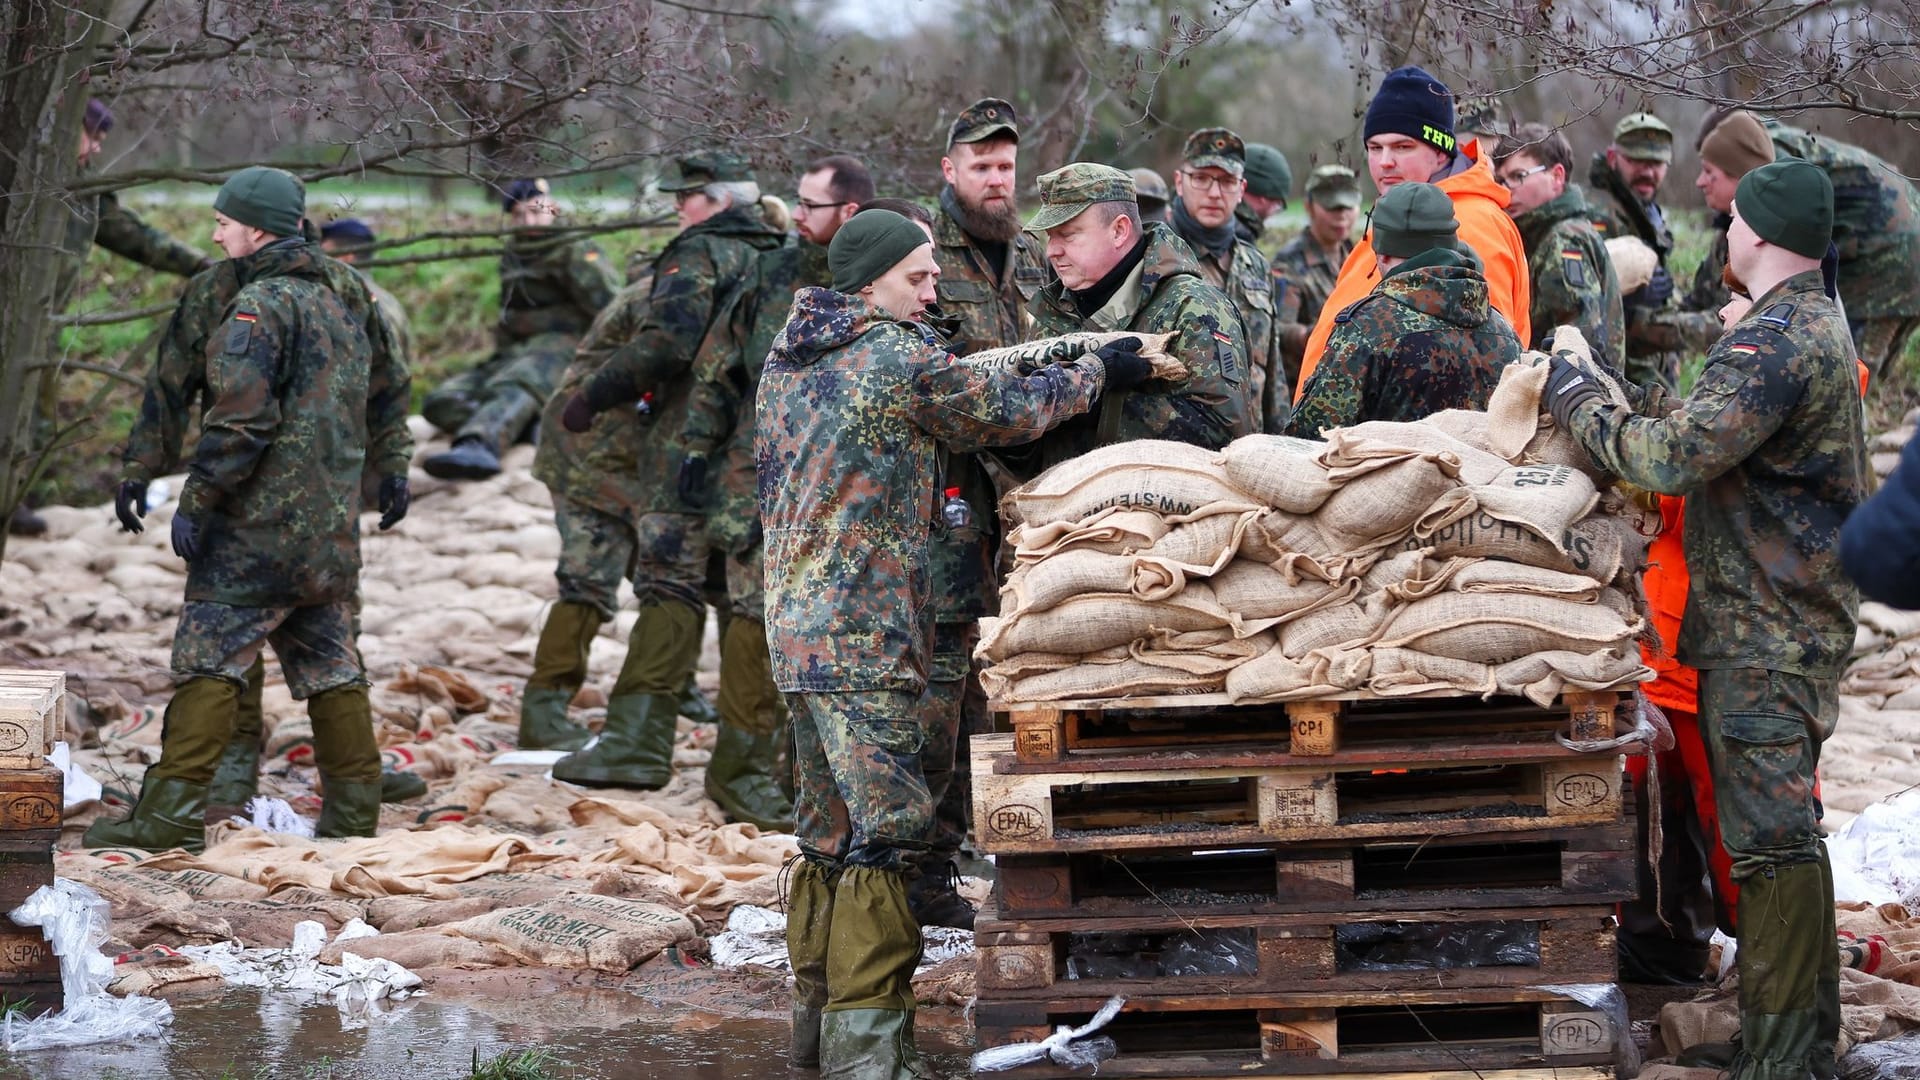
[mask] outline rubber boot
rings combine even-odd
[[[973,930],[977,913],[975,906],[958,893],[959,871],[953,859],[944,859],[935,864],[923,865],[922,873],[909,884],[909,905],[920,926],[938,926]]]
[[[208,802],[209,812],[216,815],[226,812],[243,812],[258,791],[259,766],[264,728],[263,706],[264,660],[257,656],[244,675],[246,686],[239,692],[232,733],[209,787]]]
[[[422,467],[428,474],[437,478],[456,480],[484,480],[500,474],[501,466],[498,451],[483,437],[463,435],[456,439],[450,449],[427,457],[422,463]]]
[[[673,778],[672,756],[675,730],[676,703],[671,695],[618,695],[609,700],[606,719],[599,741],[587,749],[570,754],[553,764],[554,779],[589,786],[619,787],[645,791],[665,788]]]
[[[115,821],[98,820],[86,830],[82,843],[86,848],[134,848],[155,852],[179,848],[195,854],[205,852],[204,820],[207,803],[207,786],[175,778],[157,778],[144,782],[138,802],[127,818]]]
[[[383,766],[381,771],[380,792],[380,801],[384,803],[394,803],[405,802],[425,795],[429,789],[426,780],[414,773]]]
[[[851,865],[843,870],[835,888],[828,956],[829,1001],[821,1016],[821,1077],[851,1080],[912,1080],[926,1075],[913,1044],[914,997],[910,979],[922,953],[921,932],[908,907],[906,881],[899,871]]]
[[[45,518],[23,503],[14,507],[8,518],[7,529],[10,535],[25,537],[40,537],[46,534],[49,527]]]
[[[814,1070],[820,1067],[820,1032],[822,1011],[828,1000],[827,961],[837,873],[822,862],[800,856],[791,880],[787,902],[787,942],[794,981],[792,1000],[792,1030],[789,1066]]]
[[[794,828],[793,805],[783,794],[772,771],[776,756],[776,737],[771,734],[753,735],[723,721],[719,726],[716,742],[707,768],[704,786],[705,794],[720,807],[729,821],[750,823],[764,831],[792,832]]]
[[[550,610],[536,646],[533,672],[528,679],[522,703],[518,740],[520,749],[545,749],[578,750],[591,740],[591,731],[567,720],[568,705],[587,677],[590,645],[605,619],[599,609],[590,604],[561,600]]]
[[[784,703],[773,682],[770,653],[763,622],[737,615],[728,620],[720,641],[720,681],[715,703],[721,723],[731,724],[751,733],[778,731],[784,727],[786,716]]]
[[[381,803],[381,764],[373,732],[368,690],[365,684],[355,683],[316,694],[306,703],[313,730],[315,758],[324,788],[323,808],[315,832],[318,837],[366,837],[376,835]]]
[[[1838,953],[1824,866],[1818,862],[1769,865],[1742,881],[1737,920],[1743,932],[1735,962],[1739,971],[1740,1049],[1730,1072],[1734,1080],[1804,1080],[1821,1068],[1831,1077],[1834,1066],[1832,1036],[1821,1031],[1837,1017]],[[1819,1000],[1823,993],[1834,993],[1837,1002],[1830,1009]]]
[[[489,388],[485,399],[461,427],[450,450],[428,457],[421,465],[430,475],[447,479],[487,479],[501,472],[500,455],[539,414],[540,402],[525,390],[515,386],[496,385]]]
[[[160,850],[181,847],[196,853],[204,850],[204,825],[208,788],[231,736],[242,686],[221,678],[195,676],[178,686],[166,709],[161,734],[161,758],[148,770],[133,811],[121,822],[98,822],[88,830],[83,844],[95,847],[115,846]]]
[[[676,705],[679,715],[697,723],[709,724],[720,722],[721,715],[700,689],[694,676],[689,674],[679,694]]]

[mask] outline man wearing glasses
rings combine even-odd
[[[1545,348],[1558,325],[1574,325],[1587,340],[1595,356],[1605,358],[1617,368],[1625,365],[1624,317],[1618,280],[1604,242],[1589,221],[1590,212],[1579,186],[1568,184],[1573,152],[1565,136],[1536,122],[1513,129],[1496,160],[1496,179],[1512,193],[1508,211],[1520,231],[1528,253],[1532,298],[1530,310],[1533,348]]]

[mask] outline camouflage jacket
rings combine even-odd
[[[1063,425],[1038,444],[1033,460],[1021,464],[1035,472],[1104,445],[1139,439],[1165,439],[1217,449],[1254,430],[1248,351],[1237,315],[1225,293],[1205,283],[1191,250],[1163,223],[1147,223],[1144,236],[1145,250],[1136,269],[1103,308],[1082,317],[1072,296],[1056,278],[1033,300],[1030,340],[1076,332],[1130,330],[1148,333],[1173,333],[1168,350],[1189,368],[1188,378],[1178,382],[1150,381],[1130,390],[1104,395],[1097,412]]]
[[[540,436],[534,457],[533,474],[556,497],[627,520],[633,520],[658,480],[640,475],[639,458],[643,419],[633,408],[617,408],[598,414],[587,432],[577,434],[566,430],[560,416],[568,400],[623,342],[634,339],[646,316],[652,284],[651,269],[642,261],[638,266],[638,275],[603,308],[580,342],[573,359],[543,409]]]
[[[348,600],[356,592],[360,565],[358,523],[366,448],[370,349],[362,323],[330,286],[323,255],[298,238],[277,242],[239,261],[246,281],[225,312],[224,324],[206,345],[206,413],[178,510],[200,525],[204,552],[188,568],[186,598],[250,607],[306,606]]]
[[[1489,304],[1487,283],[1472,258],[1449,249],[1434,249],[1399,264],[1368,295],[1337,314],[1327,348],[1298,401],[1286,434],[1318,439],[1324,430],[1372,420],[1413,421],[1447,409],[1484,409],[1504,367],[1518,359],[1523,349],[1510,323]]]
[[[1273,373],[1278,353],[1277,320],[1272,269],[1267,260],[1250,241],[1235,240],[1228,265],[1213,254],[1189,243],[1204,281],[1226,293],[1240,317],[1249,352],[1248,357],[1251,375],[1250,400],[1255,410],[1254,429],[1276,432],[1283,427],[1293,399],[1283,371],[1277,378]]]
[[[144,222],[137,214],[121,206],[115,193],[73,196],[50,310],[61,311],[71,301],[90,248],[95,245],[150,268],[190,278],[207,266],[214,257]]]
[[[1838,561],[1841,524],[1866,495],[1866,450],[1856,362],[1847,326],[1824,292],[1820,272],[1810,270],[1775,285],[1714,347],[1690,396],[1677,403],[1662,391],[1629,389],[1637,408],[1592,401],[1575,408],[1570,430],[1610,472],[1649,491],[1686,496],[1684,548],[1691,581],[1676,654],[1680,661],[1696,668],[1763,668],[1820,678],[1839,677],[1853,648],[1859,596]]]
[[[1039,244],[1023,230],[1007,244],[1006,263],[997,274],[989,267],[986,253],[971,239],[945,204],[953,197],[949,188],[934,219],[935,259],[941,273],[937,286],[937,301],[926,320],[939,328],[958,355],[1016,344],[1029,337],[1028,305],[1052,277]]]
[[[268,263],[251,259],[223,260],[195,275],[189,282],[159,342],[153,365],[147,372],[140,410],[130,431],[123,455],[123,477],[147,481],[178,470],[189,421],[199,415],[208,398],[209,346],[242,288]],[[415,446],[406,421],[411,407],[410,355],[403,340],[397,338],[364,273],[320,253],[316,244],[306,249],[325,281],[366,335],[371,354],[365,420],[367,433],[366,468],[379,477],[406,476]]]
[[[373,280],[370,273],[356,269],[384,320],[392,339],[400,354],[410,362],[413,351],[413,341],[410,320],[404,307],[393,293]]]
[[[798,289],[829,286],[832,278],[824,245],[805,242],[761,253],[707,333],[696,356],[683,433],[687,452],[708,455],[715,490],[709,514],[709,535],[732,551],[746,550],[758,512],[754,465],[755,415],[753,405],[764,365],[777,335],[786,324]]]
[[[1280,355],[1290,395],[1297,387],[1299,369],[1307,341],[1335,284],[1340,270],[1353,246],[1351,239],[1344,240],[1333,250],[1321,247],[1308,230],[1304,229],[1276,252],[1271,262],[1273,275]]]
[[[508,236],[499,264],[501,313],[496,329],[496,348],[505,349],[544,333],[559,333],[577,337],[585,332],[619,287],[616,273],[599,247],[589,239],[556,235],[544,229],[521,229]]]
[[[1625,323],[1619,282],[1603,240],[1590,223],[1586,203],[1578,186],[1569,185],[1560,196],[1515,218],[1528,254],[1532,293],[1530,319],[1535,348],[1544,348],[1559,325],[1573,325],[1583,334],[1596,357],[1604,359],[1617,368],[1625,365]]]
[[[1657,204],[1643,204],[1608,163],[1603,153],[1597,153],[1591,162],[1589,172],[1590,193],[1586,200],[1591,222],[1604,239],[1622,236],[1636,236],[1656,251],[1661,265],[1665,265],[1674,245],[1672,234]]]
[[[768,356],[758,393],[756,455],[759,508],[765,529],[764,565],[768,637],[777,688],[787,692],[923,689],[927,680],[932,626],[929,541],[941,507],[938,472],[939,445],[965,450],[1030,441],[1050,427],[1090,407],[1105,380],[1102,366],[1090,357],[1028,375],[968,366],[937,346],[926,327],[891,320],[856,297],[815,287],[797,293],[790,318]]]
[[[1828,173],[1834,190],[1834,242],[1839,254],[1838,287],[1848,320],[1920,317],[1920,190],[1890,163],[1858,147],[1786,125],[1769,125],[1769,133],[1778,151],[1811,162]]]

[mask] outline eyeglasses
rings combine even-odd
[[[823,210],[828,210],[850,204],[850,200],[825,203],[816,203],[801,199],[795,203],[798,212],[807,213]]]
[[[1219,194],[1238,184],[1238,179],[1225,175],[1203,173],[1182,168],[1181,174],[1186,177],[1187,181],[1201,191],[1212,194]]]
[[[1515,188],[1532,176],[1546,171],[1552,166],[1546,165],[1541,165],[1515,173],[1495,177],[1497,182],[1510,189]]]

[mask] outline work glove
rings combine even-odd
[[[1139,385],[1152,376],[1152,363],[1139,355],[1143,343],[1139,337],[1130,336],[1121,338],[1100,347],[1094,354],[1104,364],[1106,375],[1106,390],[1123,390]]]
[[[176,511],[172,520],[171,531],[171,543],[174,553],[188,563],[194,562],[201,555],[201,539],[198,526],[190,516],[183,512]]]
[[[1563,355],[1555,354],[1549,360],[1550,370],[1543,396],[1549,412],[1561,429],[1568,429],[1570,417],[1578,406],[1587,401],[1599,399],[1603,396],[1595,379]]]
[[[708,460],[705,454],[688,454],[680,464],[677,479],[677,493],[682,503],[693,508],[704,508],[706,500]]]
[[[410,488],[408,476],[402,474],[385,477],[381,482],[378,495],[378,505],[381,515],[378,526],[381,531],[390,530],[407,516],[410,506]]]
[[[148,481],[127,479],[120,482],[115,499],[115,513],[124,530],[137,535],[145,530],[141,520],[144,516],[149,485]]]
[[[596,414],[583,393],[575,393],[565,404],[561,417],[562,426],[568,431],[577,434],[585,433],[590,429]]]
[[[1657,266],[1649,282],[1639,290],[1636,297],[1635,306],[1653,308],[1664,307],[1674,292],[1674,282],[1666,266],[1662,264]]]

